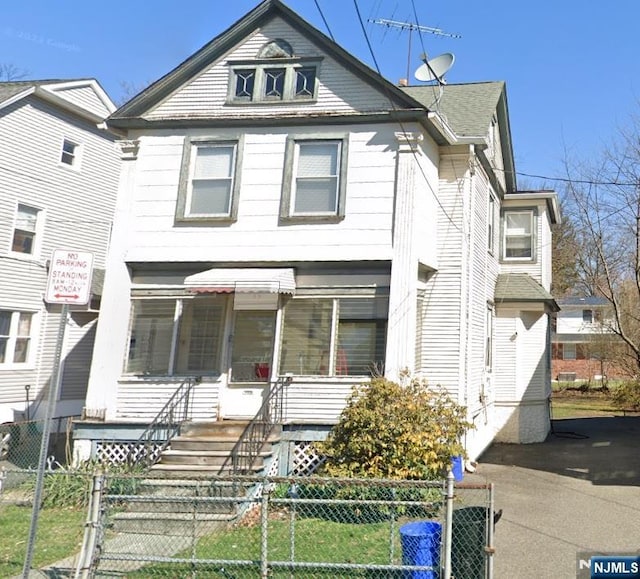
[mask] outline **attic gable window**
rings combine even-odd
[[[281,38],[266,44],[259,52],[255,60],[229,61],[230,73],[228,104],[289,102],[314,100],[317,96],[317,85],[318,69],[321,57],[296,57],[290,45]]]

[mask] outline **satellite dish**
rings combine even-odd
[[[415,72],[415,78],[419,81],[424,82],[437,81],[443,84],[445,83],[444,76],[454,64],[455,58],[454,54],[450,53],[444,53],[430,60],[426,61],[426,55],[423,55],[424,64],[421,65]]]

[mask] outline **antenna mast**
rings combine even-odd
[[[451,38],[461,38],[461,35],[453,33],[448,33],[439,28],[419,25],[411,22],[405,22],[382,18],[376,19],[368,19],[369,22],[391,28],[398,28],[402,31],[408,30],[409,34],[408,50],[407,67],[407,81],[410,77],[411,57],[411,49],[412,35],[413,31],[424,32],[439,36]]]

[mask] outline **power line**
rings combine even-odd
[[[327,21],[321,8],[318,0],[314,0],[314,2],[318,11],[319,12],[322,19],[330,37],[333,42],[335,42],[335,39],[332,33]]]
[[[417,166],[434,199],[449,221],[454,226],[456,230],[464,236],[464,232],[449,214],[438,197],[425,173],[423,168],[418,159],[414,148],[410,147],[412,153]],[[353,0],[357,16],[364,36],[377,72],[382,77],[381,69],[378,63],[362,18],[357,0]],[[385,88],[387,98],[394,112],[398,111],[389,93]],[[406,140],[408,140],[408,136],[405,128],[402,122],[398,121],[399,126]]]

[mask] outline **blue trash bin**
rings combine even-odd
[[[464,473],[464,465],[462,456],[455,456],[452,458],[452,462],[451,466],[455,481],[460,483],[463,479]]]
[[[403,560],[403,565],[430,566],[434,569],[430,571],[408,570],[403,573],[404,579],[435,579],[439,578],[440,553],[442,526],[439,522],[429,521],[418,521],[404,524],[400,529]]]

